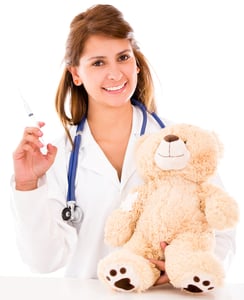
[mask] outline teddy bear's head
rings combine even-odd
[[[222,154],[222,144],[215,133],[190,124],[173,124],[173,125],[166,127],[155,133],[143,136],[139,139],[135,149],[137,168],[144,180],[151,180],[157,178],[159,179],[167,176],[178,175],[182,176],[186,179],[196,182],[201,182],[206,180],[214,174],[217,168],[218,161]]]

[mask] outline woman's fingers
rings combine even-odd
[[[27,142],[32,142],[36,140],[40,141],[39,140],[39,138],[43,136],[43,135],[42,131],[38,128],[34,127],[26,127],[24,132],[23,139],[24,140],[29,141]]]
[[[154,285],[159,285],[169,283],[169,279],[165,270],[165,261],[163,260],[150,259],[151,262],[160,270],[160,274],[161,274],[157,281],[156,281]],[[168,244],[167,243],[163,241],[164,242],[160,242],[160,245],[163,252],[164,252]]]
[[[168,283],[169,281],[169,279],[165,271],[165,261],[159,260],[150,259],[151,262],[159,269],[161,274],[157,281],[156,281],[154,285],[158,285]]]
[[[154,283],[155,287],[156,285],[160,285],[164,284],[169,283],[169,279],[166,273],[162,275],[161,275],[158,280]]]
[[[163,253],[165,249],[168,244],[167,243],[163,241],[164,242],[160,242],[161,249],[163,250]]]
[[[47,159],[51,162],[54,162],[57,152],[57,147],[51,144],[47,144],[47,156],[46,154]]]
[[[19,145],[16,150],[21,152],[22,151],[34,152],[38,150],[40,150],[40,148],[44,146],[42,142],[41,143],[40,138],[43,134],[39,128],[33,127],[26,127],[24,133],[23,132],[23,137]]]
[[[165,272],[165,261],[161,260],[150,259],[151,262],[156,265],[156,266],[161,272]]]

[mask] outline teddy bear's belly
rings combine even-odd
[[[180,190],[169,188],[171,189],[162,188],[151,195],[150,200],[145,207],[144,211],[142,214],[138,223],[139,232],[141,227],[148,238],[153,237],[155,243],[155,233],[158,235],[156,239],[170,242],[176,235],[187,231],[202,232],[208,229],[207,223],[205,219],[204,215],[200,209],[200,202],[196,195],[194,187],[185,191]]]

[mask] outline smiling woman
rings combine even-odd
[[[99,112],[99,107],[102,114],[104,114],[104,107],[108,106],[109,110],[114,107],[118,107],[125,103],[123,102],[129,102],[129,100],[132,96],[137,82],[137,76],[139,72],[139,67],[137,66],[135,57],[129,40],[125,39],[114,39],[103,36],[99,33],[90,37],[86,42],[86,46],[80,59],[78,66],[70,67],[70,71],[74,81],[77,86],[83,85],[93,101],[89,104],[88,119],[91,115],[93,121],[97,119],[93,112],[93,107],[98,114]],[[108,119],[105,115],[104,120]],[[121,49],[125,49],[122,52]],[[118,118],[113,119],[118,120]]]
[[[241,113],[241,104],[244,97],[243,85],[244,79],[244,43],[242,38],[244,25],[242,1],[207,1],[201,2],[192,0],[154,3],[140,1],[140,13],[134,14],[138,9],[138,4],[128,0],[119,3],[115,1],[109,1],[123,11],[125,17],[133,26],[141,48],[150,62],[156,90],[156,96],[159,114],[175,121],[193,123],[215,131],[221,136],[225,149],[219,172],[227,190],[239,203],[243,212],[242,198],[243,193],[239,179],[239,169],[244,163],[242,154],[244,150],[239,138],[243,134],[240,127]],[[3,214],[0,223],[2,242],[0,253],[0,275],[28,275],[32,274],[20,258],[17,247],[13,216],[10,207],[10,198],[9,179],[13,173],[12,162],[12,153],[19,141],[27,121],[18,91],[19,87],[38,118],[47,124],[43,128],[45,141],[52,141],[64,133],[55,111],[54,101],[57,83],[60,76],[65,40],[70,21],[76,14],[96,3],[92,1],[58,1],[58,7],[46,0],[36,3],[29,0],[13,1],[0,5],[0,26],[2,43],[1,52],[1,93],[4,115],[9,116],[7,121],[14,125],[6,127],[6,118],[0,118],[2,135],[0,184]],[[132,93],[134,82],[144,71],[134,58],[127,40],[120,48],[115,40],[108,48],[103,37],[93,37],[105,50],[100,53],[93,45],[93,39],[85,47],[91,47],[93,52],[88,56],[83,55],[85,69],[79,66],[79,61],[70,69],[74,85],[79,89],[81,84],[92,90],[92,98],[97,100],[97,94],[105,95],[102,103],[91,102],[99,116],[104,103],[109,104],[111,111],[117,105],[121,105],[123,99],[128,99]],[[132,122],[127,122],[122,134],[117,132],[113,134],[114,124],[106,131],[104,127],[108,119],[106,114],[98,127],[94,126],[92,117],[89,126],[98,143],[102,140],[104,153],[122,153],[118,166],[113,160],[113,154],[109,158],[121,178],[122,159],[127,139]],[[237,250],[228,275],[228,281],[240,282],[244,263],[242,254],[244,250],[241,240],[241,232],[244,225],[242,218],[237,229]],[[89,77],[105,71],[108,67],[110,71],[110,79],[104,80],[102,75],[96,89],[92,89],[97,79],[87,81],[84,72],[89,70]],[[119,136],[124,140],[124,146],[111,152],[109,139],[116,140]],[[113,124],[119,123],[119,116],[127,117],[125,111],[131,115],[131,111],[124,105],[122,114],[114,115]],[[51,274],[64,275],[62,270]],[[30,205],[34,207],[38,204],[34,201]],[[121,71],[117,66],[128,69]]]
[[[23,261],[33,270],[40,273],[52,272],[65,266],[67,276],[86,278],[97,278],[97,261],[110,250],[103,240],[104,223],[111,210],[118,206],[131,187],[142,180],[135,168],[134,155],[134,146],[140,135],[160,130],[162,122],[157,122],[159,118],[155,116],[155,103],[152,78],[147,61],[135,41],[133,30],[116,6],[99,4],[91,7],[75,16],[71,22],[65,49],[63,74],[58,85],[55,100],[57,114],[64,128],[64,135],[55,142],[47,144],[47,151],[45,155],[40,151],[43,145],[41,142],[43,122],[38,123],[39,127],[25,127],[22,137],[13,154],[14,175],[11,184],[13,194],[12,203],[16,228],[17,242]],[[69,108],[65,107],[68,100]],[[92,189],[93,184],[96,188]]]

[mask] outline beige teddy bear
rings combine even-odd
[[[166,271],[171,284],[175,287],[193,293],[205,293],[223,284],[224,271],[220,262],[214,254],[215,239],[213,230],[223,230],[234,227],[237,223],[239,214],[238,205],[223,189],[211,183],[210,179],[216,172],[218,162],[222,152],[222,146],[216,134],[193,125],[185,124],[175,124],[165,128],[158,132],[140,138],[136,147],[135,154],[138,172],[142,176],[144,183],[129,194],[127,198],[123,201],[120,208],[114,211],[108,219],[105,228],[105,240],[108,244],[119,248],[113,251],[98,263],[98,278],[114,290],[127,292],[136,291],[144,291],[153,286],[161,273],[149,259],[165,260]],[[160,245],[161,240],[168,243],[164,255]]]

